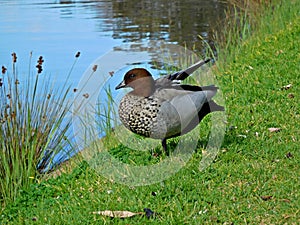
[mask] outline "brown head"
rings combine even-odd
[[[136,95],[146,97],[150,96],[154,91],[155,86],[155,82],[150,72],[143,68],[136,68],[128,71],[125,75],[123,81],[114,89],[117,89],[129,87],[133,88],[133,91],[129,93]]]

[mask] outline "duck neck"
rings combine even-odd
[[[155,89],[155,82],[152,77],[146,77],[148,78],[144,78],[137,84],[139,85],[135,85],[134,89],[131,93],[137,96],[146,97],[148,97],[153,94],[153,93]]]

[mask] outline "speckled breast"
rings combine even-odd
[[[143,97],[127,94],[121,101],[119,107],[119,116],[121,120],[125,127],[133,132],[146,137],[159,138],[163,138],[160,136],[164,136],[164,134],[158,134],[161,132],[157,132],[158,122],[158,118],[159,110],[161,105],[159,99],[152,97]]]

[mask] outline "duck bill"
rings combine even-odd
[[[123,80],[120,84],[115,87],[115,90],[126,87],[125,81]]]

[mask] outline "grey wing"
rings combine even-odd
[[[160,133],[161,136],[164,133],[165,138],[172,137],[184,132],[184,131],[190,124],[194,118],[197,118],[198,113],[206,102],[210,101],[210,100],[215,93],[211,91],[203,91],[201,92],[191,92],[188,94],[182,95],[178,95],[174,97],[168,101],[164,101],[161,106],[158,116],[159,123],[158,124],[159,127],[156,128],[156,133]],[[197,120],[197,125],[199,122]]]

